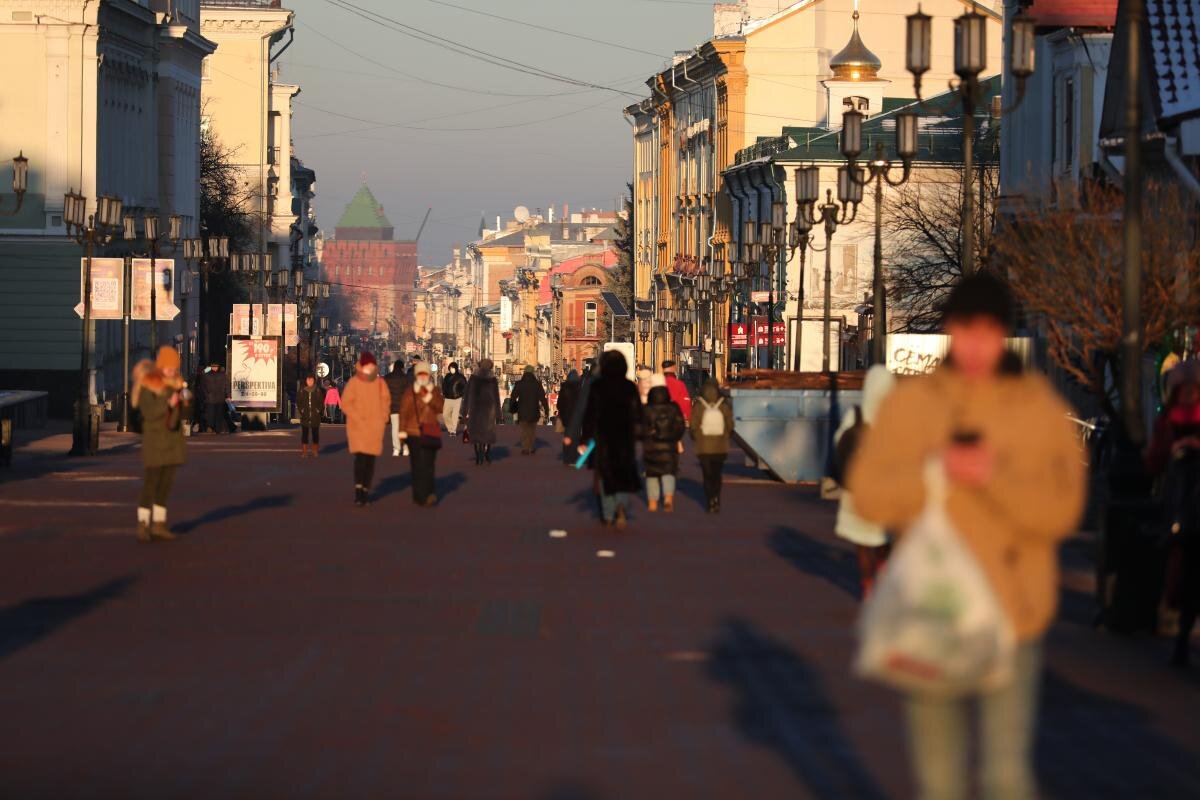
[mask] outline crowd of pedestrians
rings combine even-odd
[[[899,380],[880,364],[866,372],[860,401],[847,410],[833,436],[829,473],[841,487],[835,532],[856,550],[862,600],[860,674],[897,687],[904,695],[913,770],[921,798],[965,798],[976,783],[987,798],[1035,798],[1032,756],[1046,631],[1054,618],[1059,588],[1057,546],[1077,529],[1086,496],[1086,463],[1066,405],[1044,377],[1029,370],[1006,348],[1017,309],[1004,283],[986,273],[962,279],[942,309],[949,354],[932,374]],[[451,362],[440,382],[424,359],[397,360],[383,376],[373,354],[364,351],[343,390],[307,375],[295,395],[302,457],[317,457],[322,422],[341,414],[352,458],[355,506],[370,505],[376,465],[389,428],[393,456],[409,457],[413,502],[426,508],[437,505],[436,456],[448,438],[472,446],[476,466],[487,467],[506,418],[516,423],[522,455],[536,454],[538,425],[554,422],[564,466],[588,469],[602,524],[624,531],[643,490],[646,512],[671,514],[677,509],[680,465],[688,437],[699,464],[707,513],[720,513],[723,471],[736,425],[731,402],[716,380],[706,379],[694,398],[668,359],[657,372],[641,365],[631,372],[623,354],[613,349],[573,371],[550,393],[531,366],[510,388],[489,359],[481,359],[469,376]],[[1165,605],[1178,610],[1174,663],[1186,665],[1200,597],[1200,362],[1188,361],[1168,372],[1166,401],[1144,455],[1146,469],[1163,480],[1165,524],[1169,526]],[[202,429],[222,430],[227,422],[228,377],[216,364],[198,376],[196,399],[181,378],[179,353],[167,346],[133,370],[132,404],[142,419],[144,477],[137,507],[137,537],[144,541],[175,538],[167,524],[171,488],[184,457],[184,429],[196,404]],[[981,655],[951,681],[947,673],[959,655],[921,659],[936,638],[940,647],[976,648]],[[944,626],[977,609],[973,640]],[[960,574],[936,577],[938,561],[962,567]],[[883,661],[869,654],[884,640],[895,652]],[[971,757],[973,725],[979,729],[978,757]],[[953,581],[974,580],[955,595]],[[938,554],[922,566],[922,552]]]

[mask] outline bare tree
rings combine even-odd
[[[1117,187],[1091,184],[1084,186],[1077,208],[1057,210],[1031,206],[1018,212],[1015,223],[994,238],[993,267],[1007,271],[1013,290],[1025,311],[1046,336],[1048,354],[1053,363],[1095,395],[1109,413],[1114,408],[1110,389],[1118,383],[1108,378],[1118,375],[1118,354],[1122,325],[1122,195]],[[1196,204],[1174,184],[1151,184],[1146,187],[1142,263],[1142,339],[1148,348],[1164,344],[1179,330],[1200,323],[1200,290],[1197,286],[1200,264]]]
[[[884,233],[889,255],[886,266],[888,294],[893,314],[892,329],[901,332],[924,332],[937,330],[940,322],[940,307],[949,291],[962,275],[962,247],[963,169],[946,167],[939,178],[918,180],[916,176],[901,188],[884,209]],[[981,270],[987,267],[995,223],[998,171],[994,165],[986,164],[975,169],[976,231],[976,264]]]

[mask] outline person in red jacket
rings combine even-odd
[[[676,375],[676,362],[672,360],[664,360],[662,364],[662,371],[665,377],[670,399],[678,405],[683,414],[685,421],[690,421],[691,409],[691,402],[690,395],[686,386]]]

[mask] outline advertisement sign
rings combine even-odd
[[[233,304],[230,319],[230,334],[246,336],[253,335],[264,335],[268,323],[262,312],[261,304]],[[251,313],[252,309],[255,315],[253,321],[253,328],[251,328]]]
[[[277,337],[247,337],[230,335],[228,372],[230,377],[231,400],[238,409],[259,411],[278,412],[281,404],[282,386],[281,340]]]
[[[771,297],[771,293],[768,291],[753,291],[750,297],[752,303],[766,303],[770,301]]]
[[[901,375],[919,375],[931,373],[943,362],[949,350],[949,337],[941,334],[897,334],[888,334],[886,350],[886,367],[894,373]],[[1006,348],[1021,357],[1023,363],[1027,366],[1033,365],[1032,339],[1025,337],[1011,337],[1006,339]]]
[[[123,316],[124,280],[124,258],[92,258],[92,279],[91,318],[98,320],[120,320]],[[83,305],[86,263],[86,259],[81,259],[79,302],[75,308],[76,314],[82,319],[84,310]]]
[[[786,345],[787,337],[786,326],[785,322],[775,322],[769,329],[767,319],[757,317],[754,321],[754,329],[753,333],[755,346],[761,347]]]
[[[131,315],[132,319],[146,321],[151,319],[151,291],[153,286],[158,290],[155,299],[155,318],[160,321],[173,320],[181,312],[174,304],[175,276],[174,262],[170,259],[156,259],[151,268],[151,259],[135,258],[132,261],[132,288]]]
[[[801,356],[800,371],[807,372],[818,372],[823,368],[823,349],[822,340],[825,327],[823,318],[805,318],[799,331]],[[841,362],[841,342],[843,319],[835,318],[831,320],[829,338],[830,360],[831,369],[838,370]],[[793,327],[796,322],[793,318]]]
[[[730,349],[743,349],[749,347],[749,327],[747,323],[730,323],[728,337]]]
[[[501,332],[511,331],[513,327],[513,304],[510,298],[506,295],[500,297],[500,328]]]

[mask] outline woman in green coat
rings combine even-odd
[[[164,346],[159,349],[155,363],[143,360],[133,369],[132,405],[140,411],[142,419],[142,449],[144,468],[144,478],[137,511],[137,538],[141,541],[176,539],[167,526],[167,502],[178,467],[184,463],[184,432],[182,422],[190,407],[191,395],[179,373],[180,357],[175,348]]]

